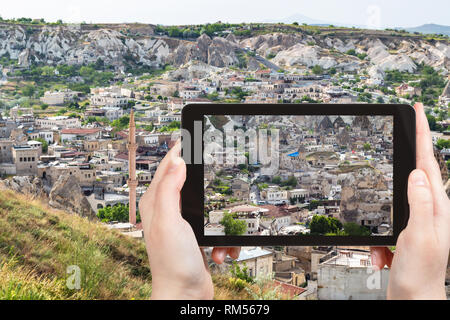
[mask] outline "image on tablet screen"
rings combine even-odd
[[[316,235],[337,236],[389,236],[393,234],[392,208],[393,192],[393,116],[385,115],[204,115],[204,236],[224,236],[228,235],[257,236],[295,235],[300,236]]]

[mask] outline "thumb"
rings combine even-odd
[[[180,193],[186,178],[186,166],[184,160],[175,152],[170,154],[167,170],[158,183],[155,198],[155,208],[156,210],[155,215],[161,215],[161,219],[167,218],[173,221],[172,218],[181,217],[180,212]]]
[[[427,229],[433,225],[433,211],[434,213],[433,197],[429,181],[425,172],[419,169],[415,169],[410,173],[408,184],[408,202],[410,206],[410,214],[408,224],[408,226],[416,226],[422,229]]]

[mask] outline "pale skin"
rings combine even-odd
[[[450,247],[450,201],[445,192],[439,167],[434,157],[431,136],[428,124],[422,104],[418,103],[414,107],[416,111],[416,169],[410,174],[408,184],[408,200],[410,207],[410,216],[407,227],[401,232],[396,245],[395,255],[388,248],[378,247],[371,248],[372,254],[372,264],[376,267],[381,269],[386,265],[391,268],[387,293],[387,299],[446,299],[445,286],[445,277]]]
[[[408,185],[408,195],[410,206],[410,220],[407,227],[398,238],[395,257],[388,248],[380,247],[372,248],[372,264],[380,269],[387,265],[391,268],[387,297],[391,299],[445,299],[445,274],[450,246],[450,201],[445,193],[437,163],[433,156],[431,137],[423,106],[420,104],[415,106],[417,117],[417,169],[410,174]],[[177,143],[169,152],[159,166],[149,188],[141,199],[139,205],[152,275],[152,299],[213,299],[214,290],[209,270],[203,250],[198,245],[192,228],[182,217],[180,211],[180,192],[186,178],[186,166],[180,155],[180,143]],[[228,255],[235,260],[239,256],[240,248],[213,248],[212,259],[220,265]]]

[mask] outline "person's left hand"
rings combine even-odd
[[[193,230],[187,221],[182,218],[180,210],[180,192],[186,178],[186,165],[180,156],[181,144],[179,141],[168,153],[160,164],[148,189],[139,202],[139,209],[141,217],[147,251],[149,258],[152,275],[152,299],[212,299],[214,294],[213,284],[204,252],[198,245]],[[212,260],[221,265],[228,254],[234,259],[238,258],[241,248],[214,248],[212,252]]]

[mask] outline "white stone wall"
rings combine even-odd
[[[327,264],[318,266],[318,300],[373,300],[386,299],[386,292],[389,274],[389,269],[383,269],[380,273],[376,273],[369,267],[350,268],[347,266]]]

